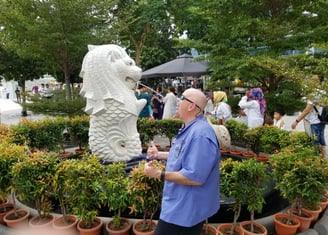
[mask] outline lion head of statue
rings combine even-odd
[[[106,100],[113,99],[121,103],[123,108],[124,108],[129,112],[135,115],[139,115],[139,108],[127,104],[135,103],[132,89],[135,87],[141,76],[141,69],[137,66],[135,64],[134,60],[129,57],[124,49],[119,46],[112,44],[108,44],[106,45],[89,45],[88,47],[89,51],[85,56],[83,60],[82,67],[80,75],[83,79],[83,88],[81,89],[81,93],[87,100],[85,111],[89,114],[97,115],[106,111]]]

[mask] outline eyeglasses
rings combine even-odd
[[[196,107],[200,110],[202,109],[194,102],[187,98],[183,95],[180,97],[181,102],[183,100],[185,100],[191,103],[195,104]]]

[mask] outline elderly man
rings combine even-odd
[[[170,152],[159,152],[154,145],[148,149],[147,154],[149,158],[167,160],[166,171],[160,171],[150,162],[145,165],[144,171],[147,176],[159,179],[165,181],[164,185],[161,212],[155,233],[155,235],[200,235],[204,221],[218,211],[220,206],[219,185],[219,161],[220,155],[218,143],[215,132],[203,116],[203,111],[207,103],[205,95],[199,90],[190,88],[183,93],[178,102],[178,108],[176,116],[182,120],[184,124],[173,142]]]

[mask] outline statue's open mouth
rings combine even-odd
[[[138,81],[130,77],[126,77],[125,80],[126,82],[131,83],[135,83]]]

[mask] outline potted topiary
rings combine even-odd
[[[290,201],[289,217],[286,223],[290,223],[294,213],[295,214],[302,217],[303,211],[304,203],[311,203],[313,205],[319,205],[328,179],[328,164],[313,147],[309,148],[297,146],[293,146],[283,150],[281,153],[273,154],[270,159],[270,162],[273,168],[273,176],[276,181],[276,188],[281,192],[282,196]]]
[[[240,161],[235,161],[231,158],[228,158],[220,162],[220,192],[227,198],[229,198],[229,201],[232,201],[232,209],[234,213],[232,224],[225,224],[223,223],[218,226],[218,233],[222,235],[227,235],[236,233],[243,234],[240,227],[237,224],[237,222],[241,212],[242,203],[244,202],[244,192],[242,191],[241,182],[240,176],[238,173],[237,168]]]
[[[70,196],[71,200],[70,201],[74,214],[77,215],[80,220],[77,225],[77,228],[81,234],[87,234],[90,229],[96,230],[99,235],[103,224],[103,220],[97,216],[99,212],[98,211],[105,199],[106,194],[103,189],[103,181],[106,177],[104,172],[104,166],[99,163],[99,158],[86,152],[81,159],[72,159],[66,160],[69,166],[67,171],[65,172],[66,178],[66,183],[70,186],[69,191],[71,192]]]
[[[15,196],[13,199],[12,203],[7,200],[7,196],[15,191],[13,185],[11,170],[14,164],[27,156],[25,146],[22,146],[10,143],[3,137],[0,146],[0,170],[1,174],[0,179],[0,200],[5,203],[0,204],[0,223],[4,223],[4,218],[6,214],[10,211],[14,210],[16,208],[15,201]]]
[[[68,130],[69,136],[72,142],[78,145],[78,149],[76,149],[75,153],[80,154],[84,152],[87,145],[88,145],[89,135],[88,136],[89,130],[89,124],[90,120],[89,116],[85,115],[81,116],[76,116],[69,119],[68,124]]]
[[[156,225],[153,219],[154,214],[157,212],[160,206],[161,202],[163,183],[159,179],[147,177],[144,173],[144,165],[146,161],[141,161],[140,164],[132,169],[129,175],[128,192],[131,197],[130,213],[142,214],[143,219],[133,224],[133,230],[135,234],[141,232],[147,232],[154,231]],[[154,160],[153,162],[158,168],[163,170],[165,167],[163,163],[159,161]]]
[[[149,118],[138,118],[137,123],[137,129],[139,133],[142,145],[146,148],[148,147],[149,142],[153,140],[154,136],[158,134],[158,128],[157,124],[158,124],[157,120],[156,120]]]
[[[238,167],[237,172],[238,176],[236,177],[243,180],[240,184],[244,193],[245,197],[244,199],[247,204],[247,209],[250,213],[250,221],[241,221],[240,226],[245,234],[261,234],[266,235],[267,231],[266,227],[254,221],[255,210],[257,213],[261,213],[265,200],[263,194],[266,188],[267,182],[269,178],[268,170],[266,164],[259,162],[254,159],[250,159],[239,162],[236,166]]]
[[[244,146],[244,140],[245,142],[244,135],[248,129],[247,125],[238,121],[233,119],[230,119],[226,121],[225,125],[228,130],[230,134],[231,139],[231,143],[234,145],[240,146]]]
[[[51,208],[50,194],[52,187],[53,177],[55,173],[55,170],[57,158],[57,154],[53,152],[34,152],[29,156],[14,164],[12,171],[12,177],[15,182],[15,186],[18,192],[19,192],[18,197],[28,203],[32,203],[33,207],[37,210],[38,214],[32,218],[29,222],[30,226],[38,225],[39,226],[46,224],[51,224],[54,219],[54,216],[50,214]]]
[[[104,190],[106,194],[106,198],[105,202],[108,207],[110,212],[113,212],[112,220],[107,224],[106,229],[110,235],[114,234],[116,235],[120,234],[121,235],[128,235],[132,224],[129,219],[123,218],[121,217],[121,213],[126,210],[129,204],[130,200],[130,196],[127,190],[128,182],[128,178],[124,169],[124,167],[127,165],[123,163],[115,163],[109,164],[106,168],[106,173],[107,177],[104,183]]]
[[[163,119],[159,121],[158,125],[159,133],[165,135],[169,140],[169,147],[171,147],[172,143],[172,139],[177,135],[179,130],[182,126],[183,122],[181,120],[177,119]]]
[[[57,217],[53,223],[53,227],[58,230],[63,231],[64,229],[72,232],[76,232],[76,226],[79,219],[73,214],[73,210],[71,205],[72,203],[72,188],[70,184],[70,179],[67,174],[72,170],[72,165],[70,161],[66,160],[58,161],[55,174],[53,178],[53,192],[54,196],[58,201],[60,206],[61,216]]]

